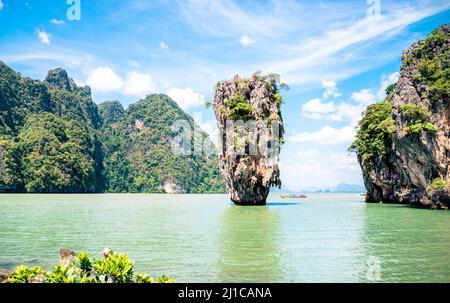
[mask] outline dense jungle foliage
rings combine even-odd
[[[44,81],[33,80],[22,76],[0,61],[0,192],[67,193],[82,192],[164,192],[167,183],[178,192],[197,193],[212,192],[224,192],[224,186],[219,174],[215,155],[202,152],[193,153],[195,145],[212,147],[212,143],[207,135],[198,128],[191,117],[166,95],[151,95],[130,106],[126,111],[118,101],[104,102],[98,106],[92,101],[89,87],[78,87],[63,69],[51,70]],[[192,135],[191,142],[184,143],[191,153],[180,155],[172,152],[172,138],[178,134],[172,127],[173,122],[179,120],[187,121],[186,128],[197,129],[195,143]]]

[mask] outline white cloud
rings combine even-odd
[[[126,95],[144,98],[146,95],[155,91],[155,87],[151,75],[134,71],[129,73],[125,79],[113,71],[110,67],[102,66],[91,70],[85,83],[93,89],[104,93],[119,92]]]
[[[149,74],[141,73],[135,71],[128,74],[127,78],[124,84],[123,93],[127,95],[139,97],[145,97],[146,95],[155,91],[155,87],[152,79]]]
[[[400,74],[399,72],[395,72],[387,76],[383,76],[380,87],[377,93],[377,98],[380,100],[384,99],[386,95],[386,92],[385,92],[388,86],[392,84],[397,82],[400,76]]]
[[[339,183],[362,184],[362,180],[358,163],[355,155],[343,152],[333,153],[328,152],[322,153],[315,149],[309,149],[295,154],[291,154],[281,158],[280,167],[281,165],[281,176],[283,181],[283,185],[289,190],[296,191],[300,191],[306,189],[314,190],[334,187]]]
[[[2,1],[2,0],[0,0],[0,9],[1,11],[4,7],[4,5]]]
[[[256,41],[250,37],[246,35],[244,35],[240,38],[239,43],[244,46],[248,46],[254,44]]]
[[[323,80],[322,83],[323,88],[325,88],[325,91],[323,95],[324,98],[335,97],[340,97],[341,95],[340,91],[339,90],[335,81],[325,80]]]
[[[206,122],[200,125],[200,126],[202,130],[208,134],[212,142],[216,145],[216,143],[218,139],[218,130],[215,124],[215,123]]]
[[[38,34],[39,40],[40,38],[41,43],[49,45],[50,43],[50,39],[52,35],[48,33],[47,33],[44,31],[39,31]]]
[[[65,23],[65,21],[63,20],[53,19],[49,22],[52,24],[57,25],[64,25]]]
[[[109,92],[113,92],[122,90],[124,84],[122,78],[118,75],[109,67],[102,66],[94,69],[90,73],[87,78],[86,83],[88,85],[93,89],[104,93]]]
[[[336,110],[336,106],[333,102],[329,102],[323,103],[320,99],[316,98],[309,101],[303,105],[302,109],[304,113],[309,114],[325,114],[333,112]]]
[[[354,100],[359,103],[367,106],[369,105],[377,102],[377,98],[372,92],[370,89],[362,89],[361,91],[353,93],[351,97]]]
[[[192,107],[197,107],[205,104],[205,96],[195,92],[192,88],[188,87],[184,89],[180,88],[172,88],[167,92],[168,96],[172,98],[183,110],[185,110]]]
[[[412,5],[395,3],[383,4],[384,12],[379,19],[373,18],[352,18],[348,16],[349,21],[336,26],[314,26],[322,31],[316,30],[316,34],[304,35],[305,38],[296,40],[294,47],[291,42],[288,46],[278,45],[271,47],[279,53],[284,53],[281,58],[270,61],[261,69],[281,74],[284,80],[291,84],[313,83],[326,74],[336,80],[344,79],[361,72],[374,68],[373,64],[380,65],[393,58],[398,50],[390,49],[382,49],[387,56],[377,56],[378,60],[374,63],[371,59],[376,54],[373,45],[397,34],[406,28],[405,27],[418,21],[446,10],[450,7],[450,3],[434,6],[426,2],[416,2]],[[339,4],[350,12],[354,12],[353,4],[346,5]],[[352,50],[352,60],[344,60],[350,49]],[[327,24],[338,24],[338,22],[331,22]],[[333,6],[329,1],[326,6]],[[370,59],[373,63],[366,62]],[[366,60],[365,64],[361,60]]]
[[[162,40],[159,44],[159,48],[162,50],[166,50],[169,49],[169,46],[163,41]]]
[[[334,128],[329,126],[325,126],[320,130],[316,132],[305,132],[289,137],[288,140],[290,142],[311,142],[322,145],[334,145],[338,144],[349,143],[353,141],[355,136],[355,129],[349,126],[347,126],[340,128]]]
[[[333,114],[324,118],[328,118],[329,120],[340,121],[346,120],[350,122],[350,126],[355,128],[361,118],[361,115],[363,111],[367,108],[363,105],[355,105],[344,102],[337,106],[337,111]]]

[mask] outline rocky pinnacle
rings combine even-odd
[[[284,128],[280,109],[282,98],[279,91],[285,86],[279,83],[279,76],[275,74],[264,76],[257,73],[246,79],[236,75],[233,79],[219,82],[216,87],[213,105],[219,131],[218,153],[219,167],[232,201],[237,204],[246,205],[258,205],[265,204],[271,186],[281,186],[279,163],[279,153],[283,138]]]

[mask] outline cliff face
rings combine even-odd
[[[235,204],[265,204],[268,193],[271,186],[281,186],[279,166],[279,153],[284,131],[280,108],[282,98],[279,92],[280,87],[278,75],[263,76],[255,74],[247,80],[236,75],[232,80],[219,82],[217,85],[213,105],[220,133],[218,158],[220,171],[232,200]]]
[[[362,170],[367,191],[366,201],[371,202],[411,203],[419,206],[448,209],[450,204],[449,193],[450,169],[449,161],[450,149],[450,121],[450,26],[444,25],[425,39],[413,45],[403,53],[403,65],[401,69],[401,75],[397,84],[388,89],[388,95],[384,101],[369,107],[360,123],[356,140],[352,147],[356,150]]]

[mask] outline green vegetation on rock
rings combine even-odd
[[[431,114],[428,109],[421,105],[415,104],[404,104],[399,106],[399,110],[402,115],[406,118],[407,122],[407,126],[403,129],[406,133],[419,134],[424,131],[428,133],[434,134],[438,132],[439,129],[432,123],[428,120]]]
[[[253,108],[249,100],[244,97],[239,93],[237,93],[230,98],[225,101],[224,104],[228,107],[229,111],[229,117],[233,120],[244,120],[244,121],[252,118],[253,117],[252,112],[253,112]]]
[[[441,29],[437,29],[425,39],[419,42],[417,46],[409,56],[408,61],[418,64],[419,70],[419,74],[416,75],[416,80],[427,83],[429,98],[432,103],[442,100],[444,102],[448,102],[450,95],[450,45],[447,43],[450,38],[450,31],[446,31]]]
[[[350,149],[357,152],[360,157],[365,160],[373,159],[376,156],[386,157],[389,147],[392,143],[392,135],[396,130],[396,124],[392,117],[392,104],[384,101],[369,106],[366,111],[362,119],[359,123],[359,127],[357,132],[356,139],[351,146]]]
[[[427,189],[431,191],[440,191],[447,190],[449,189],[449,185],[446,180],[445,180],[441,178],[435,178],[432,182],[428,187]]]
[[[171,184],[181,191],[191,193],[216,192],[225,192],[224,184],[220,177],[216,158],[212,155],[194,155],[186,156],[174,154],[171,149],[171,138],[178,134],[170,128],[176,120],[186,120],[193,131],[195,125],[193,119],[166,95],[152,95],[130,106],[126,111],[118,101],[107,101],[98,106],[92,101],[89,87],[78,87],[62,68],[49,71],[45,81],[38,81],[23,77],[0,61],[0,192],[27,192],[48,193],[91,192],[165,192],[165,184]],[[199,131],[199,139],[195,143],[204,146],[213,146],[205,132]],[[194,141],[190,146],[194,149]]]
[[[127,110],[123,112],[122,117],[112,124],[104,124],[101,130],[101,135],[105,151],[105,176],[107,181],[106,192],[164,192],[163,186],[167,182],[177,185],[182,192],[193,193],[223,192],[225,188],[219,174],[217,160],[214,155],[209,156],[202,153],[198,155],[194,154],[195,143],[203,147],[214,148],[209,138],[194,122],[192,118],[179,108],[177,104],[166,95],[162,94],[154,94],[130,106]],[[181,155],[173,152],[170,140],[180,133],[172,131],[172,125],[177,121],[185,121],[193,133],[194,128],[198,131],[197,142],[193,141],[195,135],[189,143],[190,155]],[[100,104],[100,112],[103,118],[113,122],[108,113],[112,113],[109,107],[118,105],[110,104]]]

